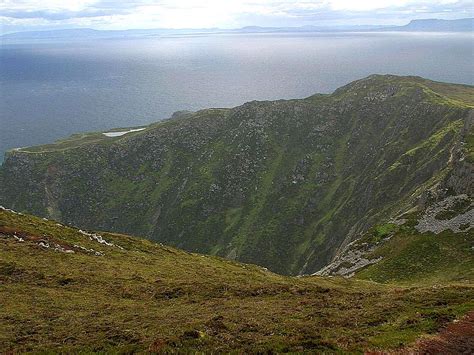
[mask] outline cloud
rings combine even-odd
[[[0,19],[11,27],[18,26],[40,27],[91,26],[98,28],[144,28],[171,27],[175,28],[206,27],[238,27],[247,25],[292,26],[315,24],[323,22],[340,23],[347,21],[374,21],[380,23],[394,23],[425,16],[442,17],[440,18],[469,17],[473,15],[472,0],[306,0],[209,0],[205,1],[191,0],[122,0],[3,0],[0,6]]]

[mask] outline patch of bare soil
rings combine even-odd
[[[470,311],[466,316],[459,320],[452,322],[435,336],[425,338],[418,340],[413,349],[413,352],[419,354],[474,354],[474,311]]]

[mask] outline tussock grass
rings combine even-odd
[[[194,254],[125,235],[101,233],[102,238],[116,246],[101,244],[76,230],[47,220],[0,210],[0,351],[62,352],[67,353],[112,352],[116,353],[182,351],[215,351],[264,352],[269,351],[330,352],[397,349],[410,344],[421,335],[437,332],[441,327],[473,308],[474,288],[471,283],[445,283],[441,286],[385,285],[367,281],[337,278],[303,277],[298,278],[276,275],[257,266],[238,263],[216,257]],[[74,249],[75,253],[60,252],[38,246],[39,239]],[[74,245],[102,252],[103,257],[75,249]],[[377,231],[382,234],[390,232],[392,227],[385,226]],[[23,243],[14,238],[15,234],[24,238]]]

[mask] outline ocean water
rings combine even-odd
[[[76,132],[104,130],[116,127],[126,127],[146,124],[168,117],[176,110],[195,110],[208,107],[232,107],[250,100],[263,100],[285,98],[303,98],[318,92],[327,93],[351,81],[375,73],[385,74],[417,75],[435,80],[469,84],[474,84],[474,34],[410,33],[357,33],[281,34],[255,34],[199,35],[158,38],[96,40],[85,41],[24,43],[0,43],[0,160],[5,151],[12,148],[47,143]]]

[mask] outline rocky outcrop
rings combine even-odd
[[[335,275],[347,277],[353,277],[356,272],[366,267],[366,266],[374,264],[382,260],[383,257],[369,258],[369,254],[376,250],[380,243],[377,243],[373,245],[365,242],[359,243],[357,240],[345,246],[344,249],[331,261],[332,262],[312,275],[319,276],[335,276]],[[385,241],[384,239],[381,243]]]
[[[472,198],[465,194],[462,195],[450,196],[439,202],[435,203],[427,208],[419,219],[418,223],[415,227],[420,233],[431,232],[438,234],[446,230],[450,230],[456,233],[463,231],[467,231],[474,227],[474,204]]]

